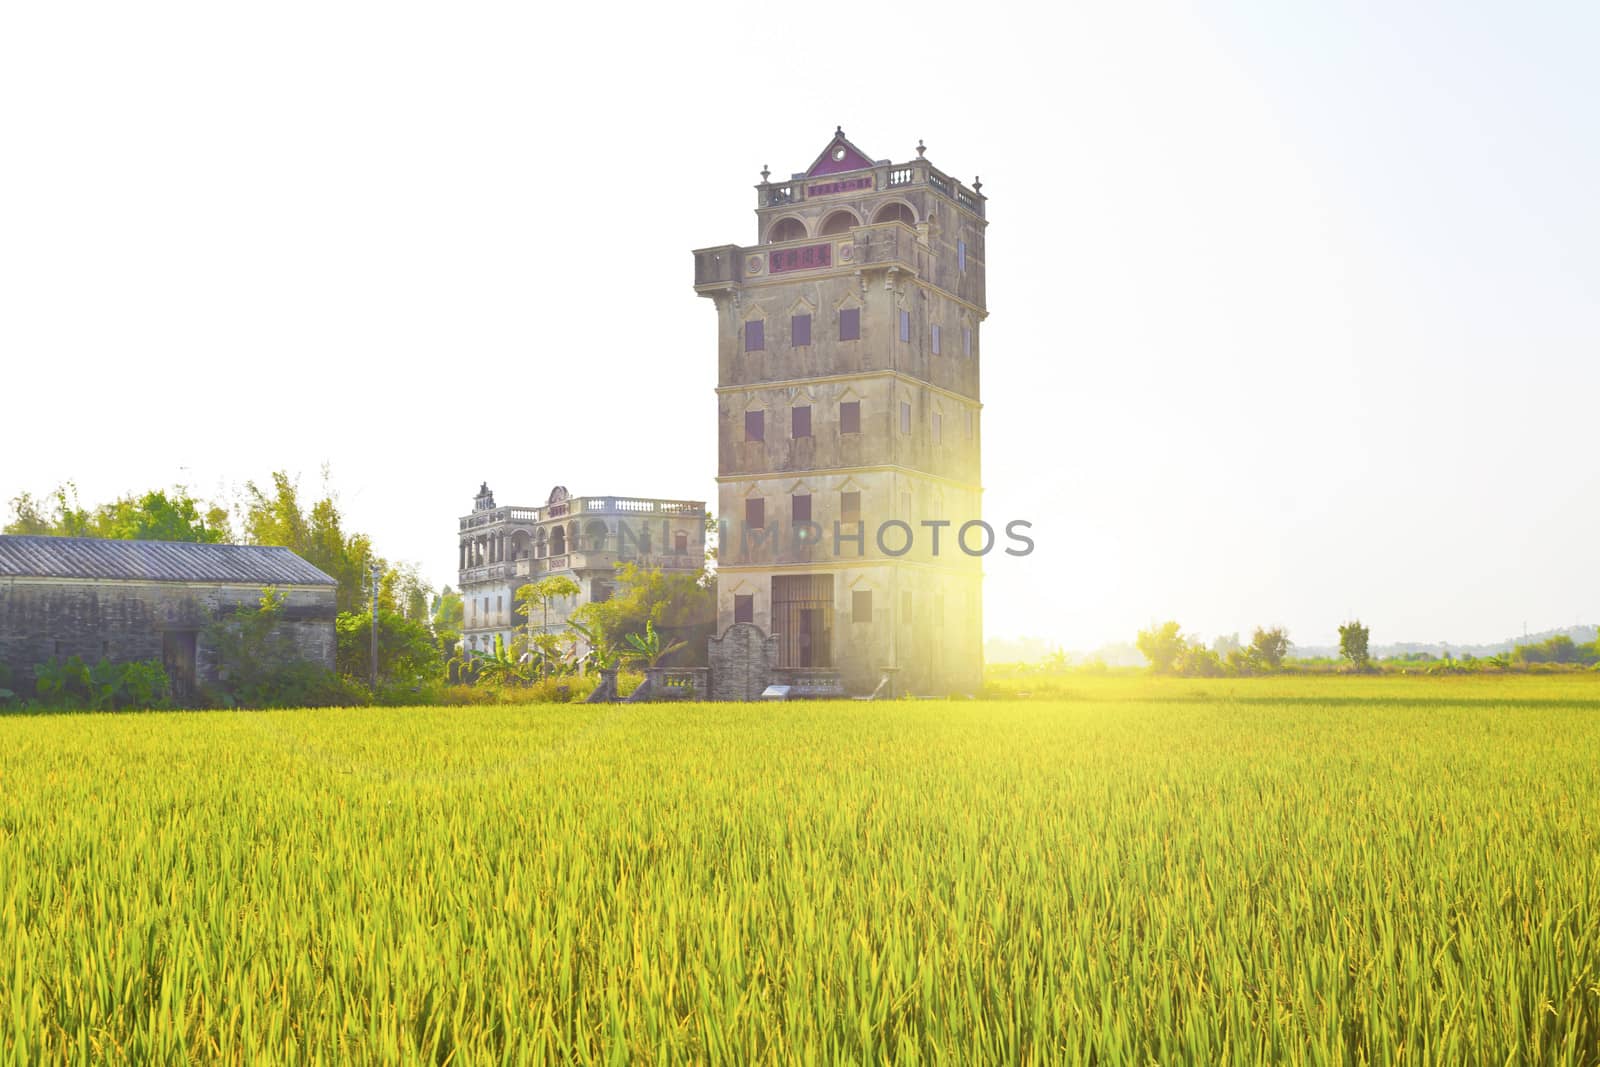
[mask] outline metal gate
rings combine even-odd
[[[778,640],[778,668],[827,668],[832,666],[833,575],[829,574],[775,575],[772,580],[772,629]]]

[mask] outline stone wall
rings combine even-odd
[[[758,626],[747,623],[735,623],[727,628],[720,637],[708,638],[708,656],[710,664],[710,695],[712,700],[757,700],[768,684],[778,653],[778,638],[766,635]]]
[[[256,608],[263,592],[260,586],[33,578],[0,578],[0,662],[10,668],[13,681],[24,687],[31,685],[34,667],[54,657],[77,656],[91,664],[104,658],[116,662],[163,659],[165,633],[190,632],[196,635],[196,681],[202,684],[215,680],[215,651],[207,645],[204,631],[209,622],[228,619],[238,607]],[[280,632],[287,632],[299,657],[331,670],[335,664],[335,586],[279,586],[277,590],[285,596]]]

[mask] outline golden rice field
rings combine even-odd
[[[1300,679],[1193,682],[1087,677],[1020,701],[368,710],[0,717],[0,1065],[62,1061],[147,1063],[896,1062],[1600,1064],[1600,677]]]

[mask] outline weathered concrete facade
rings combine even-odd
[[[105,658],[117,663],[145,660],[162,660],[180,698],[192,695],[195,688],[217,680],[215,650],[205,637],[209,625],[232,617],[237,609],[258,607],[264,588],[270,587],[283,596],[280,631],[290,637],[296,657],[333,670],[336,650],[334,580],[284,549],[255,546],[187,545],[145,542],[100,542],[92,539],[0,536],[0,658],[20,685],[30,685],[34,667],[53,658],[76,656],[91,664]]]
[[[838,132],[810,169],[783,182],[763,180],[757,187],[757,244],[696,250],[696,292],[714,301],[718,319],[719,493],[719,630],[748,621],[779,638],[778,671],[837,670],[850,693],[871,693],[887,671],[904,691],[974,692],[981,682],[981,527],[958,539],[963,526],[981,518],[980,431],[980,326],[985,317],[985,198],[918,158],[903,164],[871,160]]]
[[[534,630],[560,631],[573,611],[585,603],[606,600],[612,593],[616,564],[625,561],[670,573],[699,574],[705,566],[705,502],[607,496],[573,497],[563,486],[554,487],[543,507],[497,506],[486,483],[475,498],[473,511],[459,520],[459,587],[463,597],[463,641],[468,650],[490,651],[498,634],[509,645],[516,630],[528,624],[515,607],[515,592],[523,586],[554,574],[572,578],[581,588],[580,595],[551,603],[547,618],[541,611],[533,619]]]

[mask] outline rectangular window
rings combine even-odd
[[[811,496],[807,494],[794,494],[791,498],[791,518],[793,523],[811,522]]]
[[[872,613],[872,594],[870,590],[854,590],[852,597],[852,622],[870,622]]]
[[[846,401],[840,403],[840,433],[860,433],[860,401]]]
[[[861,521],[861,495],[859,491],[841,491],[840,499],[841,524],[847,528]]]
[[[899,313],[899,340],[902,342],[909,342],[910,338],[910,312],[902,309]]]
[[[958,262],[958,270],[962,272],[966,271],[966,244],[964,240],[958,240],[957,244]]]
[[[745,323],[745,352],[764,351],[764,322],[760,320],[752,320]]]
[[[807,346],[811,345],[811,314],[792,315],[791,322],[791,344],[796,347]]]
[[[972,356],[972,328],[969,326],[963,328],[963,343],[964,355],[968,357]]]
[[[745,440],[759,442],[764,440],[764,411],[746,411],[745,416]]]
[[[941,354],[941,328],[939,324],[934,324],[931,329],[931,349],[934,354]]]
[[[908,435],[911,431],[911,404],[902,402],[900,406],[900,432]]]
[[[504,608],[503,602],[504,598],[502,595],[496,597],[496,614],[498,615],[503,614]]]
[[[764,529],[764,498],[747,498],[745,502],[745,519],[746,527],[750,529]]]
[[[839,337],[840,341],[849,340],[858,340],[860,336],[860,308],[848,308],[840,310],[839,317]]]
[[[753,623],[753,595],[736,595],[734,597],[734,623]]]
[[[689,551],[688,546],[688,533],[683,531],[677,531],[674,536],[674,549],[676,555],[687,555]]]
[[[799,405],[792,408],[791,430],[793,438],[808,438],[812,436],[811,425],[811,409],[809,405]]]
[[[935,444],[941,443],[942,437],[942,416],[939,412],[932,415],[932,439]]]

